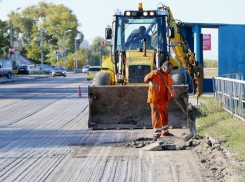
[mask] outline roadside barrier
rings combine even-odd
[[[244,121],[245,121],[244,114],[245,94],[244,96],[245,86],[245,82],[243,79],[243,73],[236,73],[234,74],[229,74],[218,76],[213,77],[213,81],[214,97],[219,101],[219,105],[228,112],[239,118]]]

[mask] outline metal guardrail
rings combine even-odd
[[[219,105],[228,112],[245,121],[244,114],[245,94],[244,95],[245,87],[245,82],[243,79],[243,74],[241,73],[236,73],[234,74],[229,74],[213,77],[213,81],[214,97],[219,101]]]
[[[232,79],[243,80],[243,73],[235,73],[231,74],[226,74],[218,76],[217,77],[229,78]]]

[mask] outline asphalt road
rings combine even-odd
[[[47,78],[25,82],[17,82],[0,84],[0,181],[52,181],[56,182],[61,181],[114,181],[164,181],[168,182],[175,181],[204,181],[199,166],[199,162],[195,153],[190,150],[172,151],[145,151],[140,148],[125,147],[124,143],[142,137],[151,137],[152,130],[89,130],[87,127],[88,111],[87,87],[91,82],[86,81],[86,74],[75,74],[65,77]],[[82,88],[82,98],[78,98],[78,85]]]

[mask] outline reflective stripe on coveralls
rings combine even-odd
[[[162,134],[161,133],[162,128],[154,128],[154,132],[153,136],[157,136],[157,137]]]
[[[169,133],[168,129],[168,125],[166,125],[162,127],[162,134],[165,135]]]
[[[168,101],[170,101],[171,95],[168,89],[165,84],[161,79],[160,75],[154,71],[151,72],[145,76],[144,80],[149,83],[148,97],[147,102],[150,103],[152,116],[153,135],[159,137],[161,136],[161,132],[163,136],[164,136],[168,135],[169,131],[168,130]],[[170,75],[166,75],[161,73],[158,73],[163,75],[163,77],[165,77],[167,85],[170,87],[172,92],[174,93],[174,90],[172,80]],[[158,129],[161,128],[161,130]]]
[[[153,83],[151,82],[148,83],[153,87],[160,88],[160,85],[155,84],[155,77],[153,80]]]
[[[157,88],[160,88],[160,85],[153,84],[152,82],[149,82],[150,85]]]
[[[153,103],[150,104],[151,108],[152,120],[152,124],[154,132],[153,135],[154,136],[160,137],[162,131],[162,135],[166,136],[169,132],[168,131],[168,104],[167,102],[164,104],[160,104],[162,105],[157,104],[153,104]]]

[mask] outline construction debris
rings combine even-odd
[[[126,148],[127,147],[140,148],[144,147],[153,143],[153,139],[151,138],[147,138],[141,137],[143,138],[140,138],[136,140],[125,143]]]

